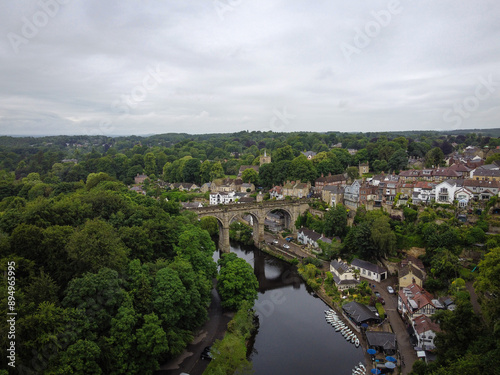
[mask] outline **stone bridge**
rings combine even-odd
[[[285,214],[285,226],[292,231],[295,231],[294,224],[299,215],[304,213],[309,207],[309,200],[305,199],[297,200],[266,201],[255,203],[236,203],[225,205],[215,205],[207,207],[198,208],[190,210],[197,214],[199,218],[210,216],[217,219],[219,226],[219,248],[224,252],[230,252],[229,231],[229,226],[232,221],[244,215],[251,215],[253,219],[253,239],[256,246],[264,241],[264,224],[266,216],[273,211],[279,211]]]

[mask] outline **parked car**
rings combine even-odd
[[[284,244],[283,247],[283,248],[288,249],[290,249],[290,246],[288,244]]]
[[[210,351],[212,347],[208,346],[206,347],[205,347],[200,356],[201,359],[206,360],[212,360],[213,358],[213,357]]]
[[[279,241],[276,239],[274,239],[273,242],[275,244],[279,244]]]
[[[387,286],[387,290],[390,294],[394,294],[394,290],[391,286]]]

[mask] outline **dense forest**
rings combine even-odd
[[[217,232],[216,223],[197,219],[196,215],[180,207],[179,200],[192,199],[187,195],[168,195],[155,181],[204,183],[226,176],[236,176],[241,165],[259,165],[259,157],[265,153],[272,156],[272,162],[261,166],[257,176],[247,174],[246,179],[265,189],[292,179],[312,182],[321,175],[343,173],[362,162],[369,162],[371,172],[398,172],[408,167],[408,157],[422,160],[423,165],[443,165],[446,157],[469,146],[494,148],[500,145],[499,130],[445,133],[422,132],[394,133],[278,133],[246,132],[206,135],[168,134],[145,137],[116,137],[59,136],[35,138],[0,137],[0,266],[4,279],[0,287],[1,312],[5,318],[9,311],[15,311],[16,373],[37,374],[150,374],[164,361],[180,353],[192,339],[194,330],[205,322],[214,277],[218,278],[226,308],[237,310],[243,333],[236,339],[231,336],[220,347],[238,339],[239,352],[245,352],[241,342],[248,338],[251,305],[256,295],[256,286],[250,270],[231,256],[222,257],[220,274],[211,256],[216,249],[212,236]],[[404,208],[404,221],[380,211],[367,211],[361,208],[355,213],[352,225],[348,225],[346,208],[339,205],[320,218],[310,213],[300,216],[298,224],[341,239],[342,243],[324,247],[327,260],[336,257],[370,259],[400,257],[402,250],[415,246],[426,248],[423,260],[431,271],[425,287],[431,292],[452,294],[457,304],[455,312],[445,311],[436,317],[443,330],[438,339],[438,360],[429,366],[420,361],[414,368],[414,374],[475,374],[498,373],[500,332],[500,237],[487,231],[499,221],[484,210],[471,225],[459,222],[451,209],[435,206],[424,209],[410,205]],[[477,243],[484,244],[481,262],[464,267],[458,258]],[[473,281],[481,302],[482,316],[474,314],[465,281]],[[146,197],[128,189],[137,174],[149,175]],[[241,276],[238,294],[223,283]],[[9,332],[9,322],[2,318],[0,331]],[[0,337],[3,349],[10,346],[7,334]],[[318,153],[311,161],[303,154],[304,150]],[[2,368],[8,368],[8,358],[4,355],[1,360]],[[242,228],[233,227],[232,232],[242,236]],[[15,285],[7,283],[14,277]]]
[[[102,172],[126,184],[132,184],[135,175],[145,173],[152,180],[159,178],[169,182],[190,182],[200,184],[225,176],[236,176],[241,165],[259,165],[259,155],[266,153],[272,156],[272,162],[263,166],[256,182],[264,188],[293,179],[312,182],[321,175],[343,173],[348,166],[356,166],[360,163],[369,162],[371,172],[398,171],[406,168],[408,157],[423,158],[428,166],[444,164],[444,155],[449,155],[455,150],[463,150],[466,146],[495,147],[500,145],[500,139],[490,136],[496,132],[492,130],[481,133],[465,133],[441,134],[430,132],[410,132],[404,135],[389,133],[284,133],[258,132],[242,132],[231,134],[190,135],[186,134],[169,134],[146,137],[122,137],[116,138],[93,136],[65,136],[34,138],[0,137],[0,168],[2,172],[0,198],[16,192],[8,191],[14,187],[4,184],[11,179],[19,180],[31,173],[38,173],[45,184],[85,181],[88,174]],[[310,161],[302,155],[303,151],[312,151],[318,154]]]

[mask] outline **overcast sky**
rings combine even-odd
[[[0,135],[90,134],[122,135],[176,132],[197,133],[233,132],[242,130],[319,131],[446,130],[500,127],[500,2],[496,0],[351,1],[341,0],[170,0],[164,1],[140,0],[1,0],[0,8]]]

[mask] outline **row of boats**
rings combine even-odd
[[[355,333],[350,329],[348,325],[344,323],[333,309],[328,309],[330,310],[325,310],[325,318],[328,323],[334,327],[336,331],[341,333],[346,340],[352,343],[357,347],[359,347],[360,343],[359,339]],[[366,374],[366,367],[361,362],[352,369],[352,375],[362,375]]]
[[[349,326],[342,321],[334,310],[330,309],[331,310],[325,310],[325,318],[328,323],[334,327],[336,331],[341,333],[346,340],[352,342],[356,347],[360,347],[360,343],[359,339],[355,333],[349,328]]]

